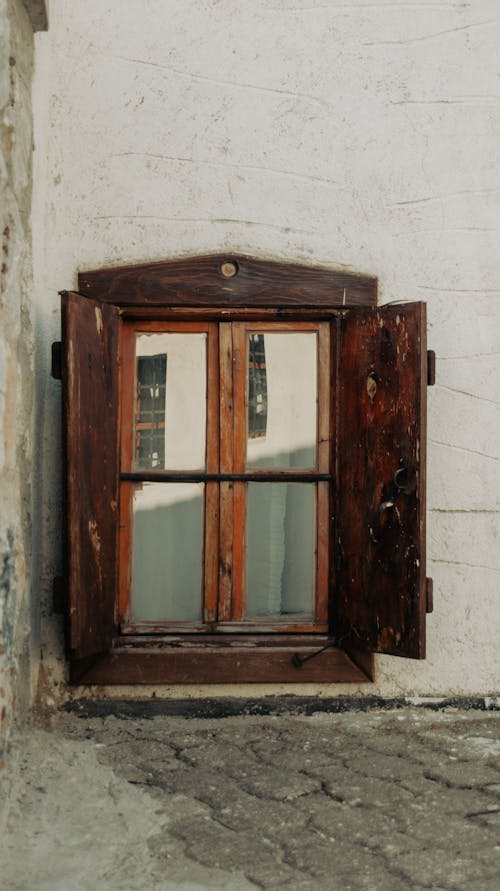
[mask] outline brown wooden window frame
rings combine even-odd
[[[122,321],[120,328],[120,353],[122,357],[121,389],[120,474],[120,583],[118,623],[121,634],[228,633],[271,634],[326,634],[329,629],[328,598],[329,572],[329,484],[331,480],[330,381],[330,322],[282,320],[229,321],[223,317],[203,323],[204,310],[199,310],[199,321]],[[197,471],[146,470],[134,466],[132,447],[134,440],[133,415],[130,408],[135,387],[135,336],[155,333],[198,333],[207,335],[207,434],[206,469]],[[205,487],[202,613],[200,621],[134,620],[130,618],[132,512],[133,487],[147,482],[174,483],[179,481],[203,483]],[[313,333],[317,336],[318,380],[317,467],[310,470],[245,470],[246,338],[250,333]],[[262,484],[296,482],[315,486],[316,548],[314,615],[309,618],[298,616],[293,620],[277,617],[245,618],[245,538],[246,486],[253,480]]]
[[[373,680],[373,652],[423,658],[425,653],[425,431],[427,368],[424,303],[377,308],[376,278],[240,256],[212,255],[168,262],[80,273],[78,293],[62,292],[63,330],[63,393],[66,473],[68,644],[72,682],[89,684],[362,682]],[[207,415],[209,422],[207,465],[204,474],[206,510],[218,519],[205,525],[205,577],[203,622],[197,627],[174,623],[134,624],[127,621],[130,586],[130,507],[133,484],[149,476],[132,468],[135,349],[133,332],[170,329],[207,332],[209,376],[219,384],[208,389]],[[254,475],[244,470],[242,412],[232,414],[232,401],[245,402],[243,363],[246,332],[301,329],[319,331],[319,436],[317,472],[308,473],[318,487],[317,615],[313,623],[243,621],[242,604],[244,482]],[[150,477],[165,480],[173,475],[153,470]],[[306,475],[282,471],[288,481]]]

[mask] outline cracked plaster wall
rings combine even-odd
[[[494,692],[498,687],[500,532],[500,264],[498,260],[500,95],[499,71],[500,13],[497,0],[395,2],[283,0],[181,0],[120,3],[116,0],[51,0],[49,34],[37,37],[36,116],[38,139],[44,146],[36,173],[35,223],[41,236],[34,259],[38,300],[38,404],[41,460],[38,470],[39,513],[42,526],[42,640],[52,696],[64,679],[59,618],[50,614],[50,582],[60,563],[60,508],[59,385],[49,380],[49,343],[60,336],[58,289],[76,286],[77,270],[224,249],[348,268],[378,275],[382,301],[427,300],[429,316],[429,346],[438,353],[437,384],[429,393],[428,574],[434,577],[435,611],[428,619],[428,659],[423,663],[377,657],[377,683],[370,688],[293,688],[297,693],[466,694]],[[164,688],[157,695],[213,695],[213,688]],[[255,688],[219,688],[220,693],[255,694]]]
[[[10,730],[15,717],[25,719],[28,710],[36,665],[34,623],[31,602],[32,532],[31,518],[32,512],[31,470],[33,455],[33,351],[31,218],[33,129],[31,92],[34,51],[30,4],[14,0],[0,0],[0,230],[1,234],[0,305],[0,784],[4,779],[3,769],[7,758]],[[39,15],[43,4],[38,2]],[[0,791],[0,811],[3,797]]]

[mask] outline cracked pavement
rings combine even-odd
[[[1,883],[3,891],[108,891],[232,889],[329,889],[381,891],[424,889],[491,891],[500,887],[500,714],[496,712],[409,709],[295,716],[201,719],[160,716],[149,719],[109,717],[90,719],[73,714],[54,717],[50,727],[18,734],[13,743],[14,772],[5,842],[6,862]]]

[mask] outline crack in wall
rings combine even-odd
[[[263,86],[254,84],[233,82],[204,75],[186,71],[167,65],[137,58],[129,58],[121,56],[111,56],[120,61],[139,65],[161,70],[177,76],[183,78],[196,81],[205,82],[213,85],[243,90],[248,90],[266,94],[282,96],[287,98],[302,99],[306,100],[310,102],[315,102],[323,106],[328,105],[325,101],[318,97],[305,93]]]
[[[497,24],[497,20],[486,20],[481,22],[471,23],[421,36],[399,40],[377,41],[365,42],[361,45],[368,46],[395,46],[399,45],[403,46],[423,42],[452,34],[490,26],[491,25]]]
[[[235,224],[250,227],[254,227],[278,231],[287,234],[309,234],[309,230],[286,226],[285,227],[256,220],[249,220],[234,218],[222,218],[208,217],[200,218],[178,217],[170,217],[155,215],[146,215],[134,214],[132,215],[122,214],[116,215],[98,215],[94,217],[94,221],[106,221],[116,219],[135,221],[150,220],[158,222],[186,223]]]
[[[195,158],[172,156],[147,152],[139,152],[129,151],[114,154],[109,156],[113,158],[126,157],[145,157],[165,161],[197,165],[207,167],[214,169],[231,170],[232,169],[240,171],[247,170],[261,172],[265,174],[283,176],[288,177],[302,181],[319,183],[322,186],[326,185],[338,188],[344,188],[334,180],[309,174],[305,174],[261,165],[253,165],[241,163],[217,162],[213,162]]]

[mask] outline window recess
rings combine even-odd
[[[424,304],[377,307],[375,279],[239,257],[216,256],[80,274],[80,294],[63,291],[63,390],[66,466],[68,645],[72,680],[84,683],[179,683],[361,681],[373,677],[373,651],[422,658],[425,650],[425,398],[427,379]],[[221,270],[229,262],[235,271],[229,279]]]

